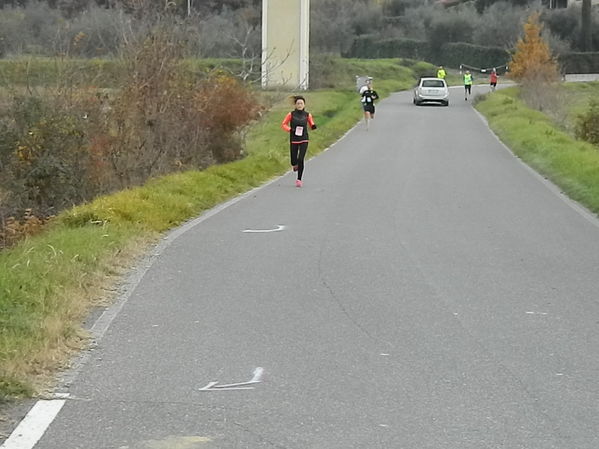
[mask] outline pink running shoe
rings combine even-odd
[[[296,180],[296,184],[295,182],[296,187],[302,187],[302,181],[300,180]]]

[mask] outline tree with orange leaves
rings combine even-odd
[[[518,42],[510,64],[510,75],[517,81],[524,83],[530,82],[541,83],[548,83],[557,81],[559,78],[559,67],[557,61],[551,54],[550,48],[547,43],[543,38],[541,34],[543,26],[539,21],[539,13],[533,13],[524,25],[524,36]]]

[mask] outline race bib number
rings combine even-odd
[[[304,127],[302,126],[296,126],[295,131],[295,135],[301,137],[303,134]]]

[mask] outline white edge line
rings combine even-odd
[[[64,398],[59,400],[41,400],[36,403],[0,448],[5,449],[32,449],[42,437],[50,424],[58,414],[65,403]]]
[[[474,107],[472,108],[480,118],[487,126],[493,135],[505,150],[511,154],[515,159],[539,181],[556,196],[560,199],[567,205],[581,216],[588,222],[598,228],[599,228],[599,218],[588,209],[564,193],[560,187],[535,170],[512,151],[499,137],[490,126],[485,116]]]
[[[115,301],[98,318],[90,328],[91,336],[97,341],[101,339],[110,326],[112,322],[126,303],[158,256],[174,242],[177,238],[201,223],[240,201],[249,197],[256,192],[272,184],[289,175],[289,173],[284,173],[238,196],[216,206],[204,212],[196,218],[192,219],[167,233],[158,244],[148,250],[150,255],[146,260],[142,260],[139,265],[126,279],[121,288],[122,292]],[[52,401],[38,401],[18,425],[10,436],[3,444],[0,449],[29,449],[33,447],[57,415],[64,404],[65,400],[54,400]],[[47,414],[47,422],[42,432],[36,441],[31,446],[17,445],[15,435],[20,435],[19,441],[24,441],[24,436],[36,430],[27,428],[30,424],[28,418],[32,413],[37,414],[38,408],[45,408],[47,402],[53,403],[57,411],[53,414]],[[90,351],[83,351],[72,363],[71,368],[62,374],[61,381],[57,387],[58,395],[69,395],[65,391],[77,377],[82,367],[91,356]],[[319,154],[329,150],[347,136],[359,123],[358,122],[336,141],[323,150]],[[246,387],[243,389],[253,389],[253,387]]]
[[[280,180],[290,174],[286,172],[238,196],[216,206],[204,212],[199,216],[183,224],[167,233],[157,245],[149,249],[150,256],[139,263],[139,267],[128,276],[121,288],[122,292],[114,303],[107,308],[94,323],[90,329],[93,338],[97,341],[101,339],[110,326],[112,322],[126,303],[158,256],[180,236],[210,218],[240,201],[249,197],[256,192]],[[64,404],[65,400],[55,400],[51,401],[38,401],[15,429],[9,438],[3,444],[0,449],[31,449],[37,441],[31,446],[15,445],[13,435],[20,433],[22,437],[35,429],[25,431],[23,426],[28,426],[27,417],[38,408],[38,404],[48,402],[60,404],[53,415],[48,414],[48,420],[38,440],[57,415]],[[83,351],[73,362],[70,369],[63,373],[62,380],[57,388],[60,394],[68,394],[64,392],[77,377],[81,368],[91,356],[90,351]],[[309,160],[329,150],[347,136],[361,122],[359,121],[336,141],[316,155],[312,156]],[[253,389],[253,387],[246,387],[242,389]],[[216,391],[214,390],[202,390],[206,391]]]

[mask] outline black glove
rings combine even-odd
[[[317,129],[317,125],[315,124],[311,126],[312,131],[313,130]]]

